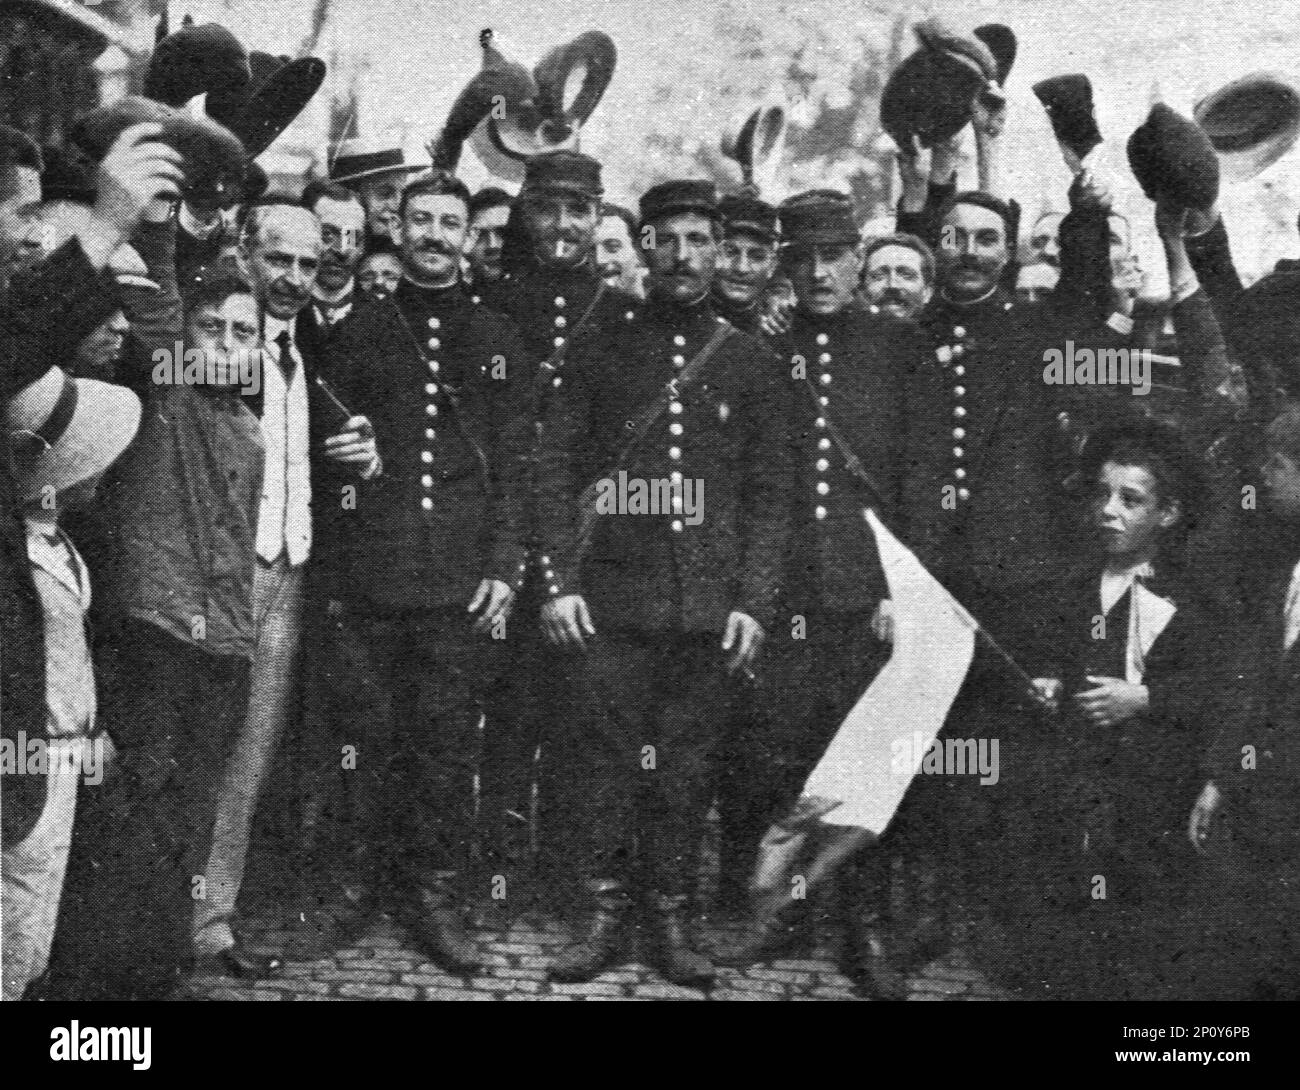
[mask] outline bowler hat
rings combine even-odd
[[[46,489],[63,490],[103,472],[129,446],[141,420],[141,404],[137,395],[125,387],[94,380],[69,377],[60,367],[51,367],[44,375],[18,392],[5,406],[5,426],[22,499],[29,501],[42,497]]]
[[[1198,125],[1180,115],[1162,102],[1153,105],[1147,118],[1131,135],[1127,147],[1130,167],[1147,197],[1158,203],[1167,202],[1181,207],[1208,210],[1217,201],[1219,186],[1219,162],[1209,138]]]
[[[794,248],[822,245],[856,244],[860,239],[851,197],[833,190],[820,189],[803,192],[788,199],[779,207],[779,220],[784,246]]]
[[[1292,84],[1279,77],[1265,73],[1256,73],[1238,79],[1217,90],[1196,104],[1192,116],[1206,133],[1218,154],[1222,170],[1232,181],[1243,181],[1254,177],[1287,153],[1300,137],[1300,95]]]
[[[976,27],[972,32],[973,36],[984,44],[992,55],[996,66],[995,82],[1000,86],[1004,86],[1012,68],[1017,55],[1017,40],[1013,31],[1007,26],[1000,24],[986,24]]]
[[[144,78],[143,92],[146,97],[177,107],[204,93],[214,96],[236,95],[253,79],[248,56],[243,46],[229,30],[217,24],[187,25],[163,39],[154,50]]]
[[[641,197],[639,207],[641,224],[645,225],[669,215],[688,213],[697,213],[715,220],[720,219],[716,188],[713,182],[705,180],[671,180],[654,186]]]
[[[1091,85],[1087,76],[1082,74],[1069,74],[1049,78],[1034,84],[1033,91],[1045,108],[1057,140],[1067,158],[1072,155],[1079,164],[1102,140],[1095,117]]]
[[[969,122],[974,95],[996,83],[999,70],[994,55],[982,41],[957,34],[937,19],[929,19],[914,28],[922,46],[891,73],[881,97],[881,124],[899,145],[906,146],[914,134],[926,147],[950,139]]]

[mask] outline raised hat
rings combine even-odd
[[[542,192],[559,191],[575,193],[598,201],[603,195],[600,163],[590,156],[574,151],[562,149],[543,153],[528,159],[522,192]]]
[[[769,192],[775,187],[784,152],[788,120],[788,112],[784,98],[776,91],[766,103],[750,112],[734,131],[725,133],[720,146],[722,153],[739,165],[743,184],[757,193]]]
[[[157,101],[136,96],[126,96],[110,105],[97,108],[77,119],[70,133],[68,150],[79,149],[93,163],[99,163],[123,131],[137,124],[148,122],[161,124],[163,131],[159,139],[182,154],[186,189],[223,191],[242,187],[247,160],[243,146],[235,135],[210,118],[196,117]]]
[[[819,189],[798,194],[786,200],[779,208],[779,220],[783,244],[787,247],[854,244],[860,241],[853,203],[847,195],[833,190]]]
[[[143,93],[146,97],[177,107],[204,93],[214,96],[231,96],[243,90],[253,78],[245,48],[229,30],[217,24],[184,26],[158,43],[151,58],[144,78]]]
[[[494,85],[500,87],[503,110],[490,110],[472,129],[468,137],[483,164],[498,178],[511,182],[521,181],[528,160],[541,153],[574,146],[580,130],[605,93],[618,57],[612,38],[600,31],[587,31],[565,45],[553,49],[529,72],[522,64],[508,60],[493,44],[492,31],[486,30],[479,35],[484,57],[482,79],[471,83],[456,104],[463,107],[457,129],[462,131],[481,106],[481,89]],[[459,152],[445,129],[437,142],[440,152]],[[483,74],[489,71],[496,73],[492,78]]]
[[[996,87],[999,72],[998,63],[989,47],[977,38],[960,35],[937,19],[928,19],[914,28],[922,46],[891,73],[881,97],[881,125],[900,146],[906,146],[914,134],[926,147],[950,139],[970,121],[972,104],[976,94]]]
[[[260,155],[299,115],[320,87],[326,75],[326,63],[314,57],[304,57],[293,60],[255,51],[248,57],[253,79],[248,84],[227,94],[208,93],[207,113],[239,136],[251,158]]]
[[[1219,186],[1219,161],[1208,136],[1198,125],[1177,113],[1165,104],[1159,102],[1153,105],[1147,119],[1131,135],[1127,147],[1130,167],[1147,197],[1157,203],[1168,202],[1181,207],[1208,210],[1217,201]]]
[[[1017,55],[1017,37],[1010,28],[1001,24],[986,24],[976,27],[972,32],[973,36],[986,45],[994,60],[996,68],[995,82],[1000,86],[1004,86],[1012,68]]]
[[[1096,120],[1091,85],[1087,76],[1082,74],[1068,74],[1045,79],[1033,85],[1033,91],[1045,108],[1054,133],[1068,164],[1077,172],[1081,167],[1082,160],[1103,141]]]
[[[705,180],[672,180],[655,185],[642,196],[639,204],[640,222],[646,224],[670,215],[695,212],[716,220],[720,218],[716,188],[713,182]]]
[[[776,240],[779,235],[778,214],[776,207],[750,194],[727,194],[718,201],[718,209],[725,233],[751,233],[770,242]]]
[[[1195,120],[1206,133],[1217,153],[1224,174],[1232,181],[1243,181],[1253,178],[1288,152],[1300,136],[1300,95],[1291,83],[1275,75],[1256,73],[1238,79],[1217,90],[1196,104],[1193,114]]]
[[[40,499],[48,488],[63,490],[103,472],[129,446],[141,419],[141,400],[127,388],[90,379],[73,379],[60,368],[52,367],[39,379],[20,390],[5,406],[5,424],[22,500]]]
[[[415,172],[426,168],[422,164],[406,164],[402,147],[391,142],[372,138],[350,138],[341,143],[329,171],[330,180],[342,183],[351,183],[386,174]]]

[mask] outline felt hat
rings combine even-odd
[[[123,131],[139,123],[150,122],[160,124],[163,130],[159,139],[178,151],[182,156],[186,188],[195,190],[226,189],[242,185],[247,161],[243,146],[234,134],[210,118],[195,116],[157,101],[136,96],[126,96],[110,105],[96,108],[78,119],[72,127],[68,144],[86,155],[91,163],[99,163]]]
[[[150,59],[143,82],[143,95],[178,108],[201,93],[213,96],[233,96],[246,88],[253,78],[246,49],[229,30],[216,23],[184,26],[159,42]]]
[[[972,103],[976,94],[996,86],[999,73],[997,60],[987,45],[978,38],[961,35],[935,17],[916,25],[914,30],[922,46],[890,74],[881,98],[881,125],[900,146],[906,146],[914,134],[926,147],[950,139],[970,121]]]
[[[250,157],[259,156],[295,120],[319,89],[326,74],[326,64],[314,56],[295,59],[254,51],[248,59],[253,78],[247,85],[228,94],[208,93],[207,113],[234,132],[243,143]]]
[[[1169,202],[1181,207],[1207,210],[1213,206],[1218,196],[1220,173],[1218,158],[1209,138],[1201,128],[1163,103],[1153,104],[1147,119],[1131,135],[1127,147],[1130,167],[1147,197],[1156,202]]]

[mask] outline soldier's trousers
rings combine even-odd
[[[481,701],[499,658],[491,637],[476,635],[462,606],[437,610],[374,614],[345,610],[340,638],[350,642],[348,659],[354,663],[356,706],[370,709],[365,719],[354,723],[343,742],[356,746],[356,772],[365,827],[360,831],[372,878],[386,871],[400,899],[440,880],[437,876],[467,871],[474,816],[474,779],[479,758]]]
[[[689,866],[710,802],[710,756],[716,744],[728,681],[718,633],[637,633],[604,631],[590,642],[581,667],[579,716],[556,756],[573,805],[581,876],[630,880],[632,840],[640,846],[640,872],[653,890],[674,896],[689,892]]]

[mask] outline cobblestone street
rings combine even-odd
[[[401,929],[384,917],[355,943],[317,960],[287,960],[281,976],[251,984],[220,977],[191,977],[176,998],[227,1000],[705,1000],[852,1000],[860,998],[825,948],[805,956],[781,959],[743,969],[722,968],[711,991],[671,985],[642,962],[620,966],[585,984],[557,984],[546,980],[546,967],[567,936],[557,922],[525,916],[504,932],[476,931],[487,953],[488,971],[466,979],[441,971],[407,946]],[[988,1000],[1013,998],[990,984],[958,953],[939,959],[911,977],[909,1000]],[[292,937],[285,932],[253,927],[248,931],[253,949],[277,954]],[[712,937],[718,929],[705,928],[704,937]]]

